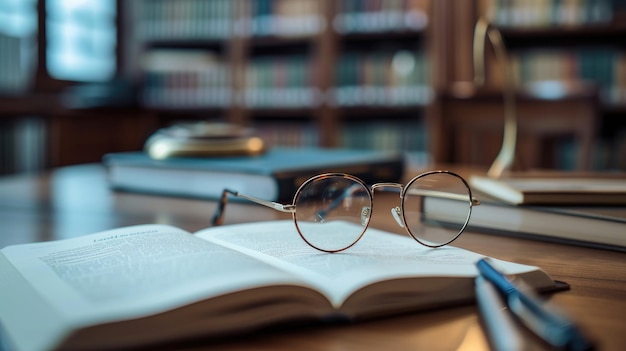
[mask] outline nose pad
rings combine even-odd
[[[361,213],[361,224],[365,226],[368,223],[371,212],[371,208],[369,207],[363,207]]]
[[[396,206],[397,207],[395,207],[391,209],[391,213],[394,218],[400,227],[404,228],[404,224],[402,218],[402,213],[400,208]]]

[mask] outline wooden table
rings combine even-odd
[[[108,189],[104,170],[99,165],[79,165],[60,169],[41,175],[0,178],[0,246],[72,237],[123,226],[150,223],[171,224],[192,231],[207,227],[215,206],[214,202],[202,200],[173,198],[113,192]],[[457,246],[501,259],[540,266],[554,278],[571,284],[570,290],[553,294],[549,298],[571,315],[597,344],[600,350],[623,350],[626,346],[626,255],[622,253],[492,235],[467,232],[455,242]],[[471,305],[416,313],[352,324],[273,330],[226,340],[209,340],[191,345],[181,345],[184,349],[279,350],[479,350],[489,349],[476,307]],[[225,223],[231,223],[277,219],[289,216],[258,206],[232,203],[227,209]],[[397,195],[377,198],[377,211],[372,219],[371,226],[406,235],[384,208],[396,205]]]

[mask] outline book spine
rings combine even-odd
[[[223,61],[213,52],[206,50],[194,50],[178,51],[161,49],[152,51],[145,56],[143,68],[144,86],[142,93],[142,101],[145,106],[167,108],[171,107],[184,108],[215,107],[228,107],[231,102],[231,97],[228,69]]]
[[[404,163],[396,160],[390,160],[388,161],[381,161],[365,165],[356,165],[352,167],[349,165],[341,165],[341,173],[348,173],[361,179],[367,184],[371,184],[379,182],[400,182],[404,173]],[[292,201],[297,190],[304,181],[317,174],[337,172],[338,168],[330,167],[312,170],[292,172],[282,172],[274,175],[278,186],[279,192],[277,201],[288,202]]]
[[[248,0],[245,5],[251,8],[244,21],[250,24],[245,34],[249,36],[265,37],[269,36],[284,37],[311,37],[318,33],[323,27],[323,22],[320,15],[319,1],[315,0]]]
[[[425,106],[432,100],[433,94],[429,86],[428,61],[425,55],[421,52],[413,52],[406,50],[398,50],[390,53],[349,52],[344,54],[340,57],[335,73],[337,85],[331,92],[330,102],[337,106]]]
[[[359,120],[347,123],[346,128],[343,128],[341,135],[341,146],[349,148],[379,150],[388,151],[417,151],[426,149],[426,128],[421,120],[417,119],[396,120],[391,121],[383,116],[369,120]]]
[[[337,3],[337,15],[333,21],[333,25],[336,31],[343,34],[356,33],[388,32],[393,31],[420,31],[424,29],[428,22],[428,16],[431,0],[400,0],[378,1],[342,0]]]
[[[309,122],[291,121],[280,120],[276,121],[256,121],[254,128],[258,134],[270,148],[278,146],[288,148],[303,147],[311,147],[318,146],[320,142],[318,130],[314,124]]]
[[[529,1],[503,0],[484,0],[480,7],[480,11],[485,17],[498,26],[525,28],[523,27],[542,28],[558,25],[574,26],[600,24],[608,24],[613,20],[614,14],[613,0],[573,0]]]
[[[608,104],[618,104],[623,103],[624,99],[622,95],[625,89],[623,70],[623,53],[619,49],[609,48],[582,48],[580,49],[554,50],[528,50],[512,56],[514,75],[517,82],[524,83],[530,83],[551,80],[565,82],[574,82],[578,81],[595,83],[599,87],[601,100]]]
[[[253,59],[246,68],[245,77],[244,99],[246,107],[255,108],[288,108],[311,107],[318,103],[318,94],[312,86],[312,81],[308,78],[312,75],[309,57],[302,55],[293,55],[278,57],[258,57]]]
[[[138,29],[144,40],[186,40],[190,39],[215,40],[223,40],[231,37],[231,21],[234,17],[234,1],[228,0],[214,0],[210,1],[200,0],[175,1],[170,0],[145,0],[140,3],[141,9],[141,15],[138,22]]]

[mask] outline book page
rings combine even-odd
[[[13,246],[2,249],[3,254],[44,299],[67,319],[85,323],[147,315],[225,293],[267,285],[293,283],[295,278],[285,272],[234,251],[203,240],[174,227],[155,225],[146,225],[119,229],[68,240]]]
[[[337,308],[355,291],[375,282],[397,278],[416,277],[473,277],[478,274],[474,264],[482,255],[450,246],[434,249],[423,246],[408,236],[396,235],[369,228],[359,242],[345,251],[331,254],[322,252],[307,245],[299,235],[292,221],[287,220],[224,226],[207,229],[197,233],[202,238],[240,251],[302,277],[326,295]],[[520,273],[534,270],[537,268],[504,262],[501,268],[508,273]],[[338,221],[322,225],[325,229],[340,233],[342,229],[353,224]],[[441,287],[424,285],[423,290],[436,289]]]

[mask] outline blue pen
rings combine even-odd
[[[529,291],[523,291],[510,281],[490,264],[487,259],[481,259],[476,264],[478,269],[483,277],[494,285],[499,292],[506,300],[510,311],[527,327],[549,344],[562,349],[575,351],[592,350],[593,346],[582,334],[570,319],[558,312],[551,309],[537,298]]]
[[[520,351],[528,349],[524,336],[512,314],[508,312],[508,308],[506,302],[492,283],[485,279],[482,275],[478,275],[475,280],[475,291],[479,309],[491,345],[494,351]]]

